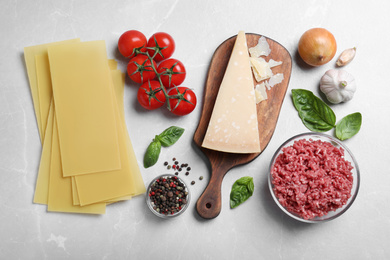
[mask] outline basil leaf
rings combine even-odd
[[[162,132],[157,138],[161,143],[162,146],[167,147],[172,145],[177,142],[184,132],[184,129],[176,126],[171,126]]]
[[[161,149],[161,143],[156,139],[152,141],[148,147],[144,156],[144,167],[147,168],[153,166],[158,160]]]
[[[323,132],[327,131],[331,129],[335,126],[336,117],[332,109],[325,103],[321,99],[317,97],[310,91],[302,89],[292,89],[292,97],[295,108],[296,108],[303,123],[309,130],[317,132]]]
[[[254,189],[253,177],[243,177],[239,179],[233,184],[232,189],[230,195],[230,206],[232,209],[236,207],[244,202],[250,197],[252,196]]]
[[[361,113],[357,112],[346,116],[338,123],[337,123],[335,131],[336,137],[341,140],[345,140],[350,138],[359,132],[362,122],[362,117]]]

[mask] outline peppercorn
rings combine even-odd
[[[199,180],[203,180],[203,176],[201,176],[200,175]]]
[[[191,185],[194,185],[195,183],[195,181],[193,181],[192,180]]]
[[[186,203],[186,199],[188,194],[184,189],[184,184],[175,176],[169,176],[165,177],[161,177],[151,184],[148,193],[151,203],[152,209],[161,214],[168,215],[173,215],[181,210]]]
[[[166,160],[164,163],[164,166],[167,166],[168,164],[168,162]]]

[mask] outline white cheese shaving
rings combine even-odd
[[[266,79],[270,78],[273,74],[271,68],[268,63],[264,59],[260,57],[256,58],[251,57],[250,60],[252,68],[256,81],[259,82]]]
[[[249,49],[250,56],[250,61],[253,73],[255,78],[257,82],[264,81],[260,84],[256,85],[255,90],[255,96],[257,104],[264,100],[268,99],[266,88],[269,90],[274,86],[282,82],[284,78],[283,73],[278,73],[274,75],[271,68],[281,65],[283,61],[276,61],[270,58],[268,62],[263,58],[259,56],[268,56],[271,52],[269,45],[265,37],[261,36],[258,41],[257,45]]]
[[[265,87],[265,83],[263,82],[260,84],[256,85],[255,92],[256,100],[256,104],[257,104],[267,99],[268,98],[267,93]]]
[[[282,61],[276,61],[272,59],[271,58],[268,62],[269,66],[272,68],[278,66],[282,64]]]
[[[274,75],[270,77],[271,78],[267,81],[269,82],[265,82],[265,85],[269,91],[273,86],[274,86],[282,82],[284,78],[283,73],[278,73]]]
[[[258,44],[255,46],[251,48],[249,48],[249,52],[251,56],[251,57],[255,57],[257,58],[261,56],[267,56],[270,54],[271,50],[267,41],[265,37],[263,36],[261,36],[258,41]]]

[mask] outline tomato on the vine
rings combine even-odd
[[[139,54],[131,59],[127,67],[127,72],[130,78],[135,82],[139,83],[143,83],[153,79],[157,76],[153,69],[151,64],[152,64],[149,59],[146,55]],[[153,65],[156,69],[157,66],[155,61],[153,61]]]
[[[171,89],[168,93],[169,97],[170,110],[173,114],[181,116],[186,115],[192,112],[195,108],[197,101],[195,93],[190,89],[186,87],[176,87]]]
[[[157,71],[161,76],[161,80],[163,84],[166,88],[170,88],[175,86],[179,86],[185,79],[186,75],[186,71],[183,63],[180,61],[176,59],[168,59],[161,62],[157,69]]]
[[[121,35],[118,41],[118,48],[120,53],[125,57],[130,58],[134,57],[137,53],[138,52],[146,52],[147,39],[146,38],[144,34],[136,30],[131,30],[127,31]]]
[[[142,107],[146,108],[144,109],[152,110],[156,109],[160,107],[165,103],[166,99],[162,89],[160,88],[160,84],[158,81],[152,80],[154,81],[149,81],[142,84],[138,90],[137,97],[138,101]]]
[[[164,32],[159,32],[154,34],[149,38],[149,39],[147,43],[147,50],[150,56],[153,57],[154,55],[154,60],[158,62],[168,58],[171,57],[175,49],[175,43],[173,38],[168,34]]]

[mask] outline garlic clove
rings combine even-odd
[[[350,48],[343,51],[336,62],[337,66],[344,66],[351,62],[354,58],[356,54],[356,47],[352,47],[354,48]]]

